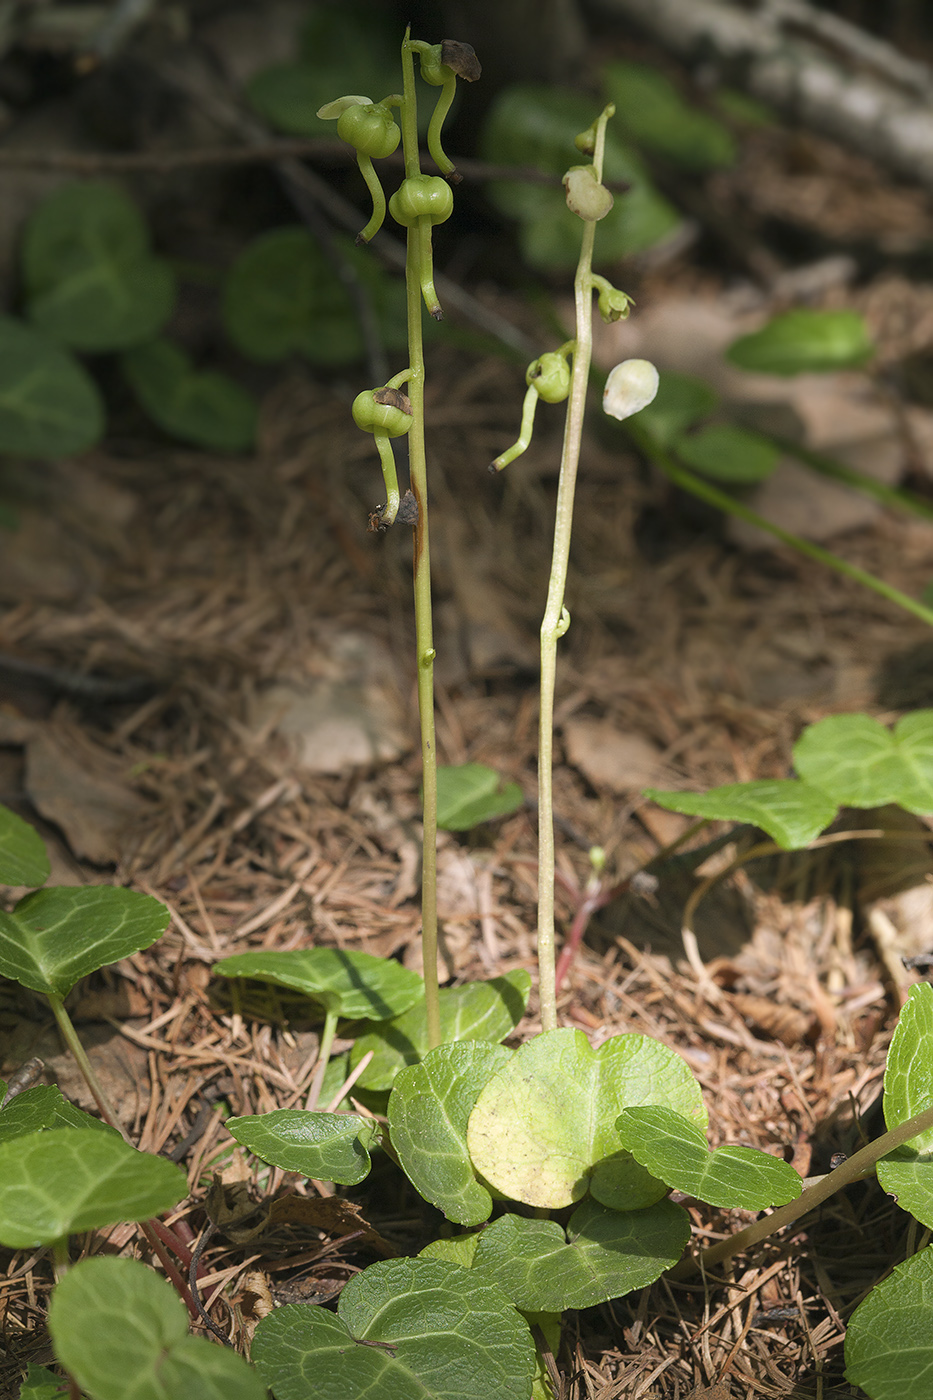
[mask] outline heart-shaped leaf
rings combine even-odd
[[[658,446],[669,447],[696,423],[714,411],[719,403],[718,396],[707,382],[664,369],[659,376],[659,386],[655,399],[639,413],[639,424]]]
[[[515,969],[501,977],[440,990],[441,1041],[448,1043],[460,1040],[482,1040],[498,1043],[514,1029],[524,1014],[530,988],[530,975],[523,969]],[[359,1036],[351,1053],[351,1065],[355,1066],[364,1055],[372,1050],[373,1058],[357,1082],[361,1088],[372,1090],[390,1090],[400,1069],[423,1059],[428,1050],[428,1036],[424,1002],[420,1002],[402,1014]]]
[[[266,1400],[266,1387],[240,1354],[189,1334],[187,1312],[171,1285],[140,1262],[128,1258],[96,1257],[77,1262],[55,1287],[49,1310],[49,1328],[57,1357],[92,1400],[218,1400]]]
[[[808,308],[798,308],[778,315],[759,331],[739,338],[728,349],[726,358],[743,369],[788,376],[803,372],[829,371],[861,366],[871,358],[874,348],[862,315],[850,310],[825,311]]]
[[[457,766],[440,766],[437,773],[437,824],[442,830],[461,831],[469,830],[482,823],[511,813],[523,806],[524,796],[518,783],[503,783],[497,772],[483,764],[471,763]]]
[[[317,947],[286,951],[260,951],[234,955],[216,962],[213,971],[227,977],[259,979],[294,989],[319,1003],[326,1009],[348,1019],[388,1020],[407,1010],[423,995],[423,981],[419,974],[394,961],[369,954],[332,948]]]
[[[846,1379],[863,1390],[873,1400],[928,1400],[933,1369],[933,1245],[902,1262],[880,1283],[856,1309],[849,1322],[845,1340]]]
[[[703,172],[733,164],[736,156],[735,141],[727,127],[703,110],[686,102],[672,82],[652,65],[629,62],[614,62],[602,71],[602,86],[607,99],[615,104],[617,118],[623,130],[642,149],[656,153],[686,170]]]
[[[0,1242],[14,1249],[28,1249],[55,1242],[68,1234],[102,1227],[121,1221],[141,1221],[171,1208],[188,1193],[185,1173],[167,1159],[135,1151],[116,1133],[69,1127],[21,1136],[0,1143]]]
[[[834,820],[838,807],[837,802],[818,787],[793,779],[778,779],[726,785],[701,793],[674,792],[648,788],[644,794],[665,809],[712,820],[748,823],[765,830],[782,849],[792,850],[804,848]]]
[[[39,1085],[15,1096],[0,1112],[0,1143],[45,1129],[80,1128],[114,1133],[115,1129],[86,1113],[63,1096],[57,1086]]]
[[[702,1128],[664,1107],[627,1108],[616,1122],[622,1144],[647,1170],[670,1186],[715,1206],[756,1211],[786,1203],[800,1195],[802,1184],[799,1175],[789,1164],[764,1152],[741,1146],[724,1146],[710,1152]]]
[[[690,1236],[690,1220],[683,1208],[665,1200],[641,1210],[618,1212],[591,1200],[583,1203],[571,1216],[565,1230],[557,1222],[505,1215],[490,1224],[479,1235],[471,1272],[494,1279],[514,1304],[524,1310],[560,1311],[591,1306],[651,1284],[680,1258]]]
[[[53,887],[36,891],[19,902],[11,914],[0,910],[0,973],[33,990],[48,995],[65,996],[81,977],[151,945],[167,929],[171,914],[158,900],[134,891],[103,885],[80,887]]]
[[[341,1293],[336,1316],[320,1308],[295,1305],[282,1307],[260,1321],[251,1349],[254,1363],[277,1400],[308,1400],[310,1393],[331,1400],[359,1400],[365,1396],[382,1396],[397,1400],[528,1400],[534,1369],[534,1348],[528,1326],[495,1283],[445,1261],[418,1258],[381,1261],[353,1277]]]
[[[421,1195],[445,1213],[448,1218],[464,1225],[475,1225],[489,1217],[493,1199],[484,1185],[477,1180],[467,1147],[467,1123],[478,1096],[493,1072],[508,1062],[512,1052],[499,1045],[483,1042],[459,1041],[430,1051],[422,1062],[399,1071],[387,1106],[391,1140],[404,1170]]]
[[[659,1200],[667,1187],[643,1169],[628,1152],[620,1151],[615,1124],[623,1108],[648,1104],[664,1105],[705,1127],[708,1120],[699,1087],[682,1057],[657,1040],[635,1034],[613,1037],[595,1051],[581,1031],[565,1029],[543,1033],[519,1047],[509,1061],[489,1078],[468,1121],[467,1143],[476,1170],[503,1196],[538,1207],[561,1208],[578,1200],[589,1191],[598,1201],[617,1210],[634,1210]]]
[[[681,460],[704,475],[715,480],[739,484],[753,484],[768,478],[776,467],[781,455],[780,449],[770,440],[755,432],[730,424],[714,424],[692,435],[678,438],[674,444],[674,449]]]
[[[47,459],[83,452],[103,435],[105,420],[104,404],[92,379],[72,355],[28,325],[0,315],[0,452]]]
[[[65,1400],[70,1388],[68,1380],[63,1379],[44,1367],[29,1363],[24,1381],[19,1394],[19,1400]]]
[[[296,1110],[278,1110],[265,1114],[229,1118],[225,1125],[235,1139],[265,1161],[287,1170],[300,1172],[308,1177],[347,1185],[356,1184],[367,1176],[371,1167],[369,1151],[380,1140],[381,1130],[377,1120],[356,1115]]]
[[[50,874],[50,865],[45,845],[35,829],[7,808],[0,805],[0,883],[9,886],[42,886]]]
[[[833,715],[805,728],[793,751],[794,766],[801,777],[833,798],[838,804],[861,808],[879,807],[893,802],[917,814],[933,813],[933,710],[917,710],[900,718],[892,731],[867,714]]]
[[[885,1068],[883,1105],[886,1127],[890,1130],[930,1107],[933,1102],[930,1067],[933,1050],[933,985],[922,983],[911,987],[907,1003],[903,1008],[889,1049]],[[877,1179],[884,1190],[896,1197],[899,1206],[929,1227],[933,1227],[933,1129],[929,1129],[878,1161],[876,1169]]]
[[[179,347],[164,339],[154,339],[133,348],[121,357],[121,366],[138,402],[158,426],[176,438],[206,449],[235,453],[248,451],[254,445],[258,415],[256,400],[244,389],[220,371],[196,371],[188,355]]]

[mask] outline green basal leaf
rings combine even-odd
[[[452,988],[442,988],[440,992],[441,1041],[480,1040],[498,1043],[511,1033],[524,1014],[530,989],[530,975],[523,969],[516,969],[500,977]],[[362,1089],[382,1090],[391,1088],[400,1069],[423,1059],[429,1048],[423,999],[401,1015],[358,1036],[351,1054],[351,1065],[355,1066],[365,1054],[373,1050],[373,1058],[357,1082]]]
[[[933,1370],[933,1247],[928,1247],[897,1266],[890,1275],[877,1285],[851,1316],[845,1340],[846,1379],[863,1390],[873,1400],[929,1400]]]
[[[364,1180],[371,1168],[369,1150],[378,1144],[381,1134],[380,1125],[376,1120],[351,1114],[344,1115],[296,1110],[276,1110],[266,1114],[229,1118],[225,1126],[235,1139],[269,1164],[316,1179],[352,1185]]]
[[[47,1368],[29,1362],[26,1376],[19,1393],[19,1400],[66,1400],[70,1387],[68,1380],[57,1376]]]
[[[895,803],[916,814],[933,813],[933,709],[915,711],[902,717],[891,730],[872,717],[862,714],[834,715],[807,727],[792,750],[795,769],[808,783],[823,790],[839,804],[864,809]]]
[[[167,929],[171,914],[158,900],[134,891],[105,885],[80,887],[53,887],[32,892],[19,902],[11,913],[0,910],[0,974],[42,994],[65,996],[81,978],[102,967],[150,946]]]
[[[604,96],[616,105],[616,117],[625,133],[643,149],[656,153],[686,170],[703,172],[732,165],[736,157],[736,144],[729,130],[714,117],[683,99],[675,86],[653,66],[629,62],[618,62],[608,65],[601,74]]]
[[[336,1316],[323,1309],[297,1305],[281,1307],[260,1322],[253,1341],[252,1360],[277,1400],[307,1400],[312,1393],[328,1400],[361,1400],[362,1396],[389,1397],[393,1400],[528,1400],[536,1356],[528,1326],[495,1283],[445,1261],[418,1258],[382,1261],[354,1276],[342,1291]]]
[[[389,1100],[388,1115],[392,1145],[407,1176],[422,1196],[460,1225],[475,1225],[487,1219],[492,1209],[492,1195],[476,1176],[467,1147],[467,1123],[478,1096],[493,1072],[508,1062],[512,1052],[499,1045],[484,1042],[460,1041],[431,1050],[422,1062],[399,1071]]]
[[[36,210],[27,223],[23,239],[22,262],[29,317],[49,337],[75,349],[92,352],[124,349],[154,336],[171,315],[175,297],[174,275],[166,262],[150,254],[148,228],[136,205],[118,188],[102,182],[84,181],[70,184],[52,193]]]
[[[482,1232],[476,1232],[438,1239],[431,1242],[420,1251],[419,1257],[445,1260],[465,1268],[471,1268]]]
[[[50,874],[50,865],[45,845],[35,829],[7,808],[0,805],[0,883],[9,886],[42,886]]]
[[[419,974],[394,961],[369,954],[332,948],[317,947],[287,951],[263,951],[240,954],[219,960],[212,969],[222,976],[263,980],[294,989],[347,1019],[388,1020],[409,1009],[423,996],[423,981]]]
[[[592,1306],[649,1285],[678,1261],[690,1237],[690,1220],[683,1208],[665,1200],[641,1210],[618,1212],[589,1199],[576,1209],[563,1229],[557,1222],[505,1215],[490,1224],[479,1235],[472,1268],[473,1274],[493,1278],[518,1308],[553,1312]]]
[[[156,339],[130,349],[120,358],[123,372],[140,405],[159,427],[176,438],[203,448],[223,452],[246,452],[254,446],[259,409],[253,396],[227,376],[218,371],[195,371],[188,355],[179,347],[164,339]]]
[[[707,1120],[700,1089],[683,1058],[657,1040],[635,1034],[613,1037],[595,1051],[581,1031],[562,1029],[541,1034],[518,1048],[509,1061],[493,1074],[482,1091],[468,1122],[467,1143],[476,1171],[505,1197],[539,1207],[558,1209],[581,1199],[588,1191],[603,1204],[618,1210],[635,1210],[659,1200],[667,1186],[644,1170],[627,1151],[620,1151],[615,1124],[623,1108],[650,1104],[667,1106],[705,1128]]]
[[[620,1116],[616,1124],[623,1146],[650,1172],[669,1186],[710,1204],[724,1208],[758,1211],[793,1200],[801,1193],[802,1183],[798,1173],[785,1162],[764,1152],[741,1146],[724,1146],[710,1152],[702,1128],[678,1114],[664,1107],[627,1108]]]
[[[861,366],[872,357],[874,350],[864,319],[853,310],[823,311],[807,308],[799,308],[778,315],[761,330],[737,339],[726,352],[729,360],[743,369],[788,376],[803,372],[830,371]]]
[[[170,1284],[137,1260],[97,1256],[75,1264],[55,1286],[49,1310],[49,1328],[57,1357],[92,1400],[222,1400],[266,1400],[265,1386],[243,1357],[202,1337],[189,1335],[186,1309]]]
[[[104,404],[92,379],[72,355],[33,328],[11,318],[0,316],[0,452],[39,458],[51,458],[83,452],[102,436],[105,424]]]
[[[0,1112],[0,1143],[45,1129],[76,1128],[98,1130],[113,1134],[116,1130],[82,1110],[65,1098],[57,1086],[39,1085],[15,1096]]]
[[[886,1126],[891,1130],[933,1105],[933,985],[923,983],[911,987],[890,1046],[885,1067],[883,1107]],[[884,1190],[895,1197],[899,1206],[929,1227],[933,1225],[933,1128],[917,1136],[879,1161],[876,1168],[877,1179]]]
[[[658,391],[653,401],[638,413],[638,424],[647,431],[658,446],[670,447],[693,425],[715,411],[719,402],[718,394],[705,381],[666,370],[660,374]]]
[[[504,783],[496,771],[483,764],[470,763],[456,766],[439,766],[437,773],[438,827],[443,830],[462,831],[469,830],[480,824],[513,813],[524,804],[524,794],[517,783]]]
[[[762,481],[772,474],[781,456],[780,449],[770,440],[757,433],[729,424],[717,424],[705,428],[692,435],[678,438],[673,445],[678,458],[704,475],[715,480],[736,484],[749,485]]]
[[[766,831],[782,849],[792,850],[804,848],[835,819],[838,803],[820,789],[800,780],[778,779],[726,785],[701,793],[676,792],[647,788],[644,795],[665,809],[712,820],[748,823]]]
[[[71,1233],[100,1228],[122,1221],[136,1221],[155,1216],[177,1204],[188,1193],[185,1173],[167,1159],[136,1151],[115,1133],[83,1128],[66,1127],[53,1131],[41,1131],[0,1142],[0,1242],[14,1249],[30,1249],[53,1243]]]

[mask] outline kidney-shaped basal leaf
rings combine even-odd
[[[856,1309],[849,1322],[845,1340],[846,1379],[863,1390],[873,1400],[927,1400],[933,1390],[933,1246],[929,1246],[897,1266]]]
[[[468,1121],[467,1143],[476,1170],[502,1195],[538,1207],[561,1208],[578,1200],[587,1193],[616,1210],[634,1210],[660,1199],[667,1187],[643,1169],[627,1151],[620,1151],[615,1122],[624,1107],[661,1103],[705,1127],[707,1118],[699,1086],[681,1056],[656,1040],[636,1034],[613,1037],[595,1051],[581,1031],[565,1029],[544,1033],[519,1047],[511,1059],[488,1080]]]
[[[818,788],[800,780],[780,779],[725,785],[702,793],[676,792],[648,788],[644,794],[664,809],[714,820],[749,823],[766,831],[782,849],[791,850],[803,848],[824,830],[836,816],[838,805],[834,799]]]
[[[54,1131],[40,1131],[0,1143],[0,1242],[12,1248],[23,1249],[51,1243],[66,1235],[119,1222],[146,1219],[172,1207],[188,1193],[185,1173],[168,1159],[136,1151],[116,1134],[84,1128],[64,1128]]]
[[[480,1040],[498,1043],[512,1031],[524,1014],[530,988],[530,975],[523,969],[515,969],[501,977],[451,988],[441,988],[440,995],[441,1042],[448,1043],[460,1040]],[[378,1091],[391,1088],[400,1069],[423,1059],[429,1048],[424,1004],[422,999],[407,1011],[358,1037],[351,1053],[351,1066],[355,1066],[364,1055],[372,1050],[373,1058],[357,1082],[361,1088]]]
[[[54,1288],[49,1311],[49,1328],[57,1357],[92,1400],[170,1400],[264,1400],[267,1391],[261,1379],[238,1353],[189,1334],[186,1309],[170,1284],[140,1262],[127,1258],[95,1257],[75,1264]]]
[[[757,1149],[729,1145],[710,1151],[703,1131],[694,1123],[664,1107],[627,1108],[616,1121],[621,1143],[647,1170],[670,1186],[715,1206],[756,1211],[786,1203],[800,1195],[802,1183],[798,1173],[787,1163]]]
[[[524,796],[518,783],[504,783],[496,771],[483,764],[471,763],[457,766],[442,766],[437,769],[437,823],[441,829],[455,831],[469,830],[482,823],[514,812],[523,805]]]
[[[513,1215],[504,1215],[481,1231],[473,1259],[472,1272],[494,1279],[516,1306],[524,1310],[560,1311],[591,1306],[650,1284],[679,1259],[690,1237],[690,1220],[683,1208],[666,1200],[637,1211],[615,1211],[588,1200],[572,1213],[565,1229],[553,1221],[529,1219]]]
[[[823,790],[839,804],[865,809],[895,803],[914,813],[933,813],[933,709],[915,711],[902,717],[891,730],[867,714],[832,715],[807,727],[793,748],[793,759],[796,770],[808,783]]]
[[[685,463],[709,478],[740,485],[754,484],[769,477],[777,465],[781,455],[780,449],[771,441],[760,434],[731,424],[713,424],[692,435],[678,438],[673,445],[677,456]]]
[[[95,1129],[114,1134],[116,1130],[82,1110],[63,1096],[55,1085],[39,1085],[18,1094],[0,1111],[0,1143],[45,1129],[78,1128]]]
[[[534,1348],[528,1326],[496,1284],[450,1262],[420,1258],[383,1261],[354,1276],[341,1293],[337,1315],[300,1305],[284,1306],[263,1319],[256,1330],[252,1350],[253,1361],[277,1400],[305,1400],[312,1393],[324,1400],[361,1400],[365,1396],[382,1396],[397,1400],[528,1400],[534,1368]]]
[[[889,1050],[885,1067],[883,1106],[886,1126],[890,1131],[931,1106],[933,1098],[933,985],[923,983],[911,987],[908,1000],[902,1010]],[[884,1190],[895,1196],[899,1205],[929,1227],[933,1227],[933,1129],[929,1129],[880,1160],[876,1167],[877,1179]]]
[[[861,366],[871,358],[874,350],[864,319],[856,312],[847,310],[825,311],[808,308],[798,308],[778,315],[759,331],[739,338],[727,350],[727,358],[742,369],[787,376],[803,372],[828,371]]]
[[[237,453],[248,451],[255,442],[258,414],[256,401],[243,387],[221,372],[196,370],[187,354],[178,346],[165,339],[158,338],[134,347],[121,357],[122,369],[140,405],[158,426],[176,438],[210,450]]]
[[[660,374],[658,390],[653,401],[639,412],[638,425],[647,432],[657,446],[669,447],[688,429],[715,410],[719,401],[716,391],[705,381],[664,369]]]
[[[6,807],[0,805],[0,884],[11,886],[27,886],[31,887],[43,885],[50,872],[49,860],[45,845],[35,829]]]
[[[29,1362],[26,1375],[19,1393],[19,1400],[66,1400],[70,1385],[69,1381],[56,1375],[47,1368]]]
[[[478,1095],[494,1071],[504,1066],[513,1052],[490,1042],[460,1041],[431,1050],[420,1064],[409,1066],[398,1073],[389,1101],[388,1116],[392,1144],[406,1173],[421,1195],[461,1225],[475,1225],[489,1218],[493,1198],[476,1176],[467,1147],[467,1124]]]
[[[52,887],[36,891],[19,902],[11,913],[0,911],[0,973],[33,990],[48,995],[65,996],[80,978],[100,968],[147,947],[166,931],[171,914],[161,902],[147,895],[117,887],[102,885],[79,887]]]
[[[28,325],[0,315],[0,451],[45,459],[82,452],[98,440],[104,431],[105,413],[102,399],[91,377],[71,354]]]
[[[287,1170],[300,1172],[309,1177],[347,1185],[360,1183],[368,1174],[371,1166],[369,1151],[379,1140],[381,1130],[377,1120],[356,1115],[298,1110],[277,1110],[263,1115],[252,1115],[227,1119],[226,1126],[235,1139],[265,1161]]]
[[[227,977],[259,979],[294,989],[319,1003],[326,1009],[348,1019],[388,1020],[407,1010],[423,995],[423,981],[419,974],[394,961],[369,954],[332,948],[319,947],[285,951],[260,951],[234,955],[214,964],[214,972]]]

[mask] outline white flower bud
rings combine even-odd
[[[659,375],[653,364],[643,359],[629,359],[615,366],[609,374],[603,396],[603,409],[609,415],[621,421],[626,419],[649,405],[655,398],[659,384]]]

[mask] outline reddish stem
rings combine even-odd
[[[165,1249],[156,1231],[152,1228],[155,1222],[151,1221],[140,1222],[140,1226],[154,1252],[158,1257],[167,1276],[182,1299],[193,1321],[199,1319],[199,1312],[193,1300],[188,1286]]]

